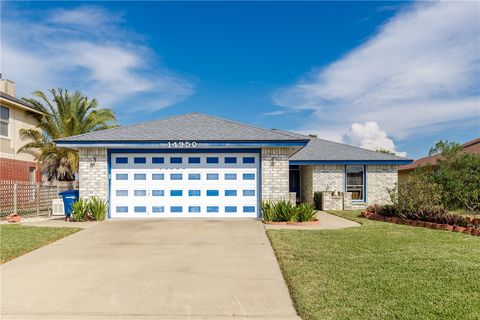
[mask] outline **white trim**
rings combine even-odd
[[[110,191],[110,217],[115,218],[178,218],[183,217],[190,218],[203,217],[214,218],[218,217],[251,218],[258,218],[258,204],[260,196],[259,182],[260,178],[260,157],[258,153],[244,153],[240,152],[224,153],[127,153],[119,152],[111,154]],[[188,164],[188,157],[199,157],[202,161],[198,164]],[[170,157],[180,157],[184,160],[182,164],[169,163]],[[206,163],[206,157],[219,157],[219,163],[211,164]],[[238,161],[234,164],[225,164],[225,157],[236,157]],[[152,157],[164,157],[164,163],[154,165]],[[133,180],[134,174],[146,174],[146,180]],[[219,174],[219,180],[207,180],[207,174]],[[128,174],[128,180],[116,180],[116,174]],[[200,174],[200,180],[188,180],[188,174]],[[243,190],[255,190],[255,196],[243,196]],[[169,192],[173,190],[183,190],[182,196],[172,196]],[[243,157],[251,157],[255,158],[255,163],[243,163]],[[200,190],[200,196],[189,196],[188,190]],[[225,196],[225,190],[237,190],[236,196]],[[134,157],[146,158],[146,163],[134,163]],[[172,180],[170,174],[182,174],[182,180]],[[207,196],[207,190],[215,190],[219,192],[218,196]],[[255,174],[254,179],[243,180],[243,174]],[[129,163],[116,163],[116,158],[127,158]],[[163,180],[154,180],[152,174],[163,174]],[[236,180],[225,179],[226,174],[236,174]],[[170,207],[182,207],[182,212],[171,212]],[[163,196],[153,196],[154,190],[163,190]],[[188,207],[200,207],[199,212],[189,212]],[[117,195],[115,191],[126,190],[128,195]],[[143,207],[146,212],[134,212],[135,207]],[[207,207],[216,207],[219,212],[208,212]],[[236,212],[227,212],[226,207],[236,207]],[[124,207],[128,212],[117,212],[116,207]],[[164,212],[154,212],[154,207],[162,207]],[[243,212],[244,207],[254,208],[252,212]],[[134,189],[145,192],[135,197]]]

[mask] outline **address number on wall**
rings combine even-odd
[[[168,142],[168,147],[171,148],[196,148],[197,146],[197,142]]]

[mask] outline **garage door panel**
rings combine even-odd
[[[179,216],[202,217],[257,217],[258,213],[259,168],[259,155],[255,153],[215,154],[206,153],[178,154],[165,154],[161,153],[143,154],[133,154],[111,154],[111,185],[110,196],[112,217],[172,217]]]

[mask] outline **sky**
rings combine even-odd
[[[99,106],[114,109],[121,125],[197,111],[268,128],[284,129],[371,149],[383,148],[412,159],[425,155],[438,139],[463,142],[480,137],[480,2],[406,2],[169,2],[85,2],[1,2],[1,70],[3,77],[16,81],[17,97],[29,97],[33,91],[54,88],[77,90],[99,101]]]

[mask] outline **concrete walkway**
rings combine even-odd
[[[55,217],[55,218],[29,222],[21,222],[22,225],[28,226],[51,227],[68,227],[89,228],[96,225],[100,223],[100,222],[93,221],[75,222],[68,222],[62,217]]]
[[[321,211],[317,212],[317,217],[320,221],[320,224],[316,225],[299,226],[291,225],[269,225],[265,224],[265,229],[285,229],[308,230],[318,230],[339,229],[346,228],[362,226],[359,223]]]
[[[261,222],[253,219],[221,220],[163,220],[110,221],[97,224],[75,234],[4,264],[1,271],[1,319],[240,319],[298,319],[275,257]]]

